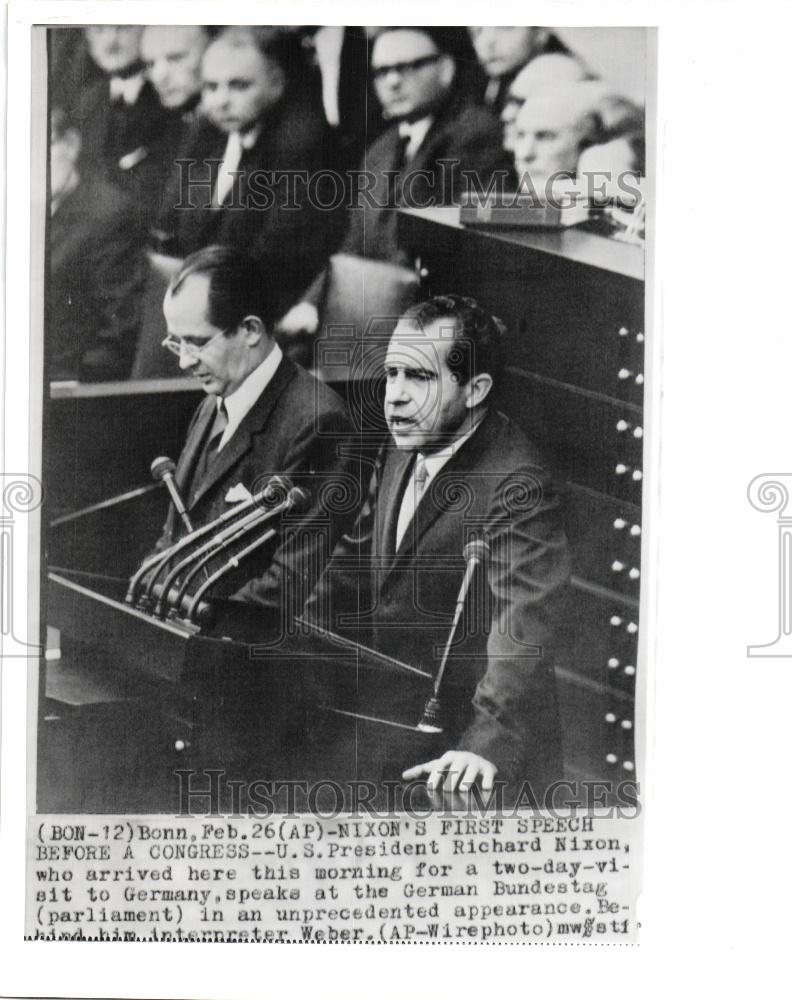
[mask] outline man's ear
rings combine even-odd
[[[252,347],[257,345],[261,341],[262,337],[267,336],[268,332],[264,323],[259,316],[252,315],[248,315],[241,321],[240,326],[245,330],[245,341],[247,345]]]
[[[466,405],[468,409],[472,409],[480,405],[485,401],[491,390],[493,385],[493,380],[491,375],[487,373],[481,373],[470,380],[466,388]]]
[[[454,59],[448,54],[442,54],[440,60],[440,78],[444,88],[449,88],[453,82],[456,71],[456,64]]]

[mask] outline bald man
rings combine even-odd
[[[515,130],[516,118],[525,101],[534,94],[546,88],[578,82],[590,78],[588,70],[582,62],[573,56],[560,53],[548,53],[536,57],[519,72],[510,85],[501,116],[501,121],[503,128],[503,148],[509,152],[514,152]]]
[[[299,39],[282,31],[235,28],[226,30],[206,47],[201,64],[203,116],[183,150],[183,163],[175,165],[158,228],[161,249],[178,260],[214,242],[245,250],[262,263],[262,273],[277,275],[277,294],[285,310],[319,268],[336,236],[332,213],[320,210],[310,199],[306,182],[287,189],[289,178],[299,174],[309,177],[327,165],[329,134],[321,109],[307,104],[303,92],[290,77],[299,51]]]
[[[194,110],[201,97],[201,60],[209,41],[209,33],[205,27],[193,25],[163,26],[158,25],[145,27],[141,40],[141,55],[146,76],[156,90],[162,107],[185,114]]]
[[[604,132],[601,109],[605,100],[611,92],[607,85],[599,81],[585,81],[561,86],[541,89],[526,100],[516,118],[514,147],[515,167],[521,187],[533,188],[539,193],[556,179],[575,176],[580,155],[583,149],[602,140]]]

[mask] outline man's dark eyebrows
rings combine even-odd
[[[392,363],[386,362],[383,367],[385,374],[395,371],[402,367],[406,377],[415,377],[415,376],[432,378],[436,379],[439,375],[436,371],[429,369],[403,366],[397,363]]]

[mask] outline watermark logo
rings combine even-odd
[[[792,482],[792,473],[760,474],[752,480],[748,488],[748,499],[752,506],[760,512],[777,513],[778,583],[778,630],[776,638],[772,642],[747,646],[748,657],[792,657],[792,498],[789,493]]]
[[[27,586],[27,567],[19,552],[27,527],[25,522],[26,516],[40,506],[42,498],[41,482],[33,475],[22,473],[8,473],[1,476],[2,498],[0,505],[0,642],[3,657],[38,657],[41,653],[41,647],[18,637],[26,634],[26,625],[15,612],[15,594],[24,593]]]

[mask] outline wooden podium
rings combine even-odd
[[[128,579],[89,569],[61,567],[48,573],[47,623],[60,633],[61,660],[49,663],[40,730],[39,807],[40,811],[178,812],[180,786],[175,771],[197,771],[220,770],[231,780],[253,781],[370,782],[397,781],[402,770],[442,752],[441,738],[416,729],[434,681],[428,673],[299,621],[274,620],[248,608],[238,629],[225,620],[220,634],[205,635],[177,620],[160,620],[124,602]],[[86,545],[88,561],[96,566],[95,546]],[[71,545],[70,560],[79,564],[80,556]],[[93,537],[86,523],[80,533]]]

